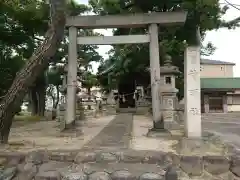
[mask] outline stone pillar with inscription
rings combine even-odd
[[[164,128],[166,129],[170,129],[179,128],[179,126],[177,122],[176,123],[177,117],[176,119],[177,114],[176,110],[176,106],[178,102],[177,96],[178,90],[175,86],[175,79],[176,75],[180,73],[179,69],[175,66],[172,65],[172,61],[170,56],[168,55],[167,55],[164,62],[164,66],[162,66],[160,71],[161,73],[161,83],[160,81],[161,86],[160,90],[160,94],[162,101],[162,105],[161,109],[163,117],[164,123]]]
[[[184,64],[184,90],[185,110],[184,114],[185,124],[185,135],[189,138],[201,138],[202,133],[201,122],[201,102],[200,81],[200,46],[196,45],[197,46],[191,46],[187,47],[185,51]]]

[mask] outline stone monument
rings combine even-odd
[[[161,111],[161,121],[158,122],[158,124],[154,124],[154,127],[148,132],[147,136],[154,137],[169,136],[171,135],[169,131],[170,130],[174,128],[179,128],[178,124],[176,121],[177,112],[176,114],[176,108],[178,101],[177,97],[178,89],[176,89],[175,84],[175,78],[178,73],[180,73],[179,69],[175,66],[172,65],[172,61],[171,56],[167,55],[166,54],[164,62],[164,66],[160,66],[160,75],[161,73],[160,79],[160,83],[159,96],[161,104],[159,111],[160,113]]]
[[[65,129],[65,120],[66,104],[66,98],[65,100],[67,85],[67,69],[65,65],[64,69],[64,73],[62,79],[62,87],[60,88],[60,92],[62,95],[58,109],[57,117],[57,121],[60,122],[60,129],[63,130]]]
[[[172,65],[172,61],[171,57],[172,56],[166,55],[164,63],[164,66],[161,66],[161,71],[160,69],[161,74],[161,78],[160,85],[161,86],[160,91],[160,97],[162,105],[161,108],[162,115],[164,123],[164,128],[166,129],[170,129],[179,128],[177,121],[176,123],[177,115],[176,108],[178,101],[177,97],[178,89],[177,90],[175,86],[175,82],[176,74],[177,76],[180,72],[178,68],[178,67]]]

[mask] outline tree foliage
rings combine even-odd
[[[97,86],[98,85],[98,81],[97,80],[96,75],[92,74],[93,73],[86,71],[88,72],[83,73],[82,80],[82,84],[84,88],[90,89],[94,86]]]
[[[36,48],[43,40],[43,36],[48,27],[49,11],[49,6],[48,1],[43,1],[27,0],[23,2],[15,0],[4,0],[0,2],[0,8],[1,12],[0,17],[0,79],[1,77],[0,86],[0,97],[3,97],[11,85],[16,74],[32,54]],[[61,77],[64,73],[62,67],[57,64],[62,63],[67,64],[68,44],[68,32],[66,31],[64,40],[61,45],[56,54],[50,61],[50,63],[52,70],[46,74],[42,73],[36,82],[31,87],[29,97],[40,93],[44,95],[42,92],[34,92],[41,86],[43,86],[42,91],[47,83],[56,87],[61,86]],[[85,66],[89,66],[91,61],[99,61],[101,58],[96,51],[97,47],[95,46],[81,46],[79,49],[79,55],[84,61]],[[67,6],[67,14],[74,16],[84,13],[90,10],[88,6],[76,3],[74,0],[69,0]],[[91,30],[82,30],[78,32],[80,35],[87,34],[96,34]],[[39,102],[34,102],[33,99],[40,99],[32,96],[32,105],[36,104]],[[44,81],[48,78],[47,82]]]
[[[12,82],[16,75],[16,72],[22,67],[25,62],[31,55],[38,44],[42,41],[38,37],[42,36],[47,29],[48,25],[49,6],[43,1],[37,1],[29,0],[22,2],[14,0],[4,0],[0,2],[0,12],[1,10],[0,19],[0,47],[1,51],[0,60],[0,76],[1,80],[0,91],[0,96],[4,96],[4,95],[12,83]]]
[[[49,70],[47,71],[48,79],[48,92],[47,90],[48,96],[49,94],[52,100],[54,96],[54,98],[56,103],[60,102],[59,101],[59,96],[57,92],[55,91],[59,91],[62,86],[62,84],[63,76],[67,75],[66,69],[68,61],[68,37],[66,32],[65,38],[57,52],[55,56],[52,60],[50,64]],[[83,45],[78,47],[78,75],[80,79],[84,79],[84,87],[94,86],[95,84],[96,83],[92,81],[94,80],[91,78],[95,76],[91,73],[91,63],[94,62],[101,62],[102,58],[97,51],[99,47],[92,45]],[[96,36],[100,34],[93,32],[93,30],[79,30],[78,35],[81,36],[87,35]],[[56,108],[57,104],[54,104],[55,108]]]
[[[187,20],[183,26],[176,26],[166,27],[160,26],[159,30],[160,48],[160,63],[162,64],[167,53],[172,56],[173,65],[175,65],[180,68],[181,73],[177,80],[177,86],[180,90],[180,95],[183,96],[183,56],[186,45],[193,45],[199,42],[197,36],[196,36],[198,28],[200,29],[201,43],[204,39],[207,31],[224,27],[229,28],[233,28],[237,26],[237,24],[232,22],[227,22],[222,20],[222,16],[227,12],[228,8],[227,6],[221,7],[218,0],[171,0],[154,0],[150,1],[142,0],[130,0],[126,1],[116,0],[90,0],[90,3],[95,13],[100,14],[138,13],[164,12],[181,11],[187,11],[188,13]],[[148,45],[143,45],[120,45],[114,46],[112,51],[110,53],[110,58],[101,64],[99,68],[99,73],[100,73],[112,66],[110,73],[111,79],[115,79],[115,82],[120,80],[128,74],[135,77],[139,84],[148,84],[150,79],[147,71],[146,70],[149,66],[149,49]],[[113,31],[114,35],[145,34],[149,31],[146,28],[124,29],[119,28]],[[210,41],[205,48],[202,45],[202,54],[209,55],[213,53],[215,49],[214,45]],[[98,77],[103,87],[109,86],[109,81],[107,81],[109,73]]]
[[[43,42],[36,48],[31,56],[27,62],[18,72],[11,86],[8,90],[4,98],[0,103],[0,139],[1,143],[7,143],[10,130],[12,123],[13,118],[21,104],[29,88],[36,80],[40,76],[44,70],[48,65],[49,61],[55,54],[61,41],[64,34],[65,22],[66,11],[65,10],[65,0],[49,0],[51,8],[49,12],[50,18],[48,30],[45,33]],[[14,3],[16,1],[10,1]],[[19,3],[20,7],[22,5]]]

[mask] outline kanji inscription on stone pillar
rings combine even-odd
[[[184,88],[185,112],[185,125],[186,135],[191,138],[197,138],[201,137],[201,99],[200,94],[201,96],[200,87],[200,47],[198,46],[192,46],[187,48],[185,52],[185,59],[184,63],[185,73],[184,80],[185,84]]]

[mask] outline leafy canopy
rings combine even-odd
[[[227,6],[221,7],[218,0],[154,0],[150,1],[142,0],[90,0],[90,4],[96,14],[104,14],[145,13],[154,12],[162,12],[183,11],[183,10],[188,12],[187,20],[183,26],[178,26],[164,27],[160,26],[159,30],[160,48],[160,63],[162,64],[167,53],[172,56],[173,64],[180,68],[182,74],[178,75],[176,83],[182,97],[183,83],[183,56],[185,48],[188,44],[194,44],[199,43],[199,38],[196,36],[198,28],[200,29],[200,43],[204,40],[207,31],[224,27],[229,28],[235,28],[238,24],[231,22],[225,22],[221,17],[227,12],[228,8]],[[121,45],[113,46],[113,50],[109,53],[110,57],[100,65],[99,70],[99,79],[102,86],[106,88],[114,86],[113,81],[109,82],[109,75],[111,76],[110,80],[115,79],[114,83],[119,82],[127,75],[134,76],[138,84],[146,85],[149,84],[149,74],[146,70],[149,66],[149,49],[148,45],[141,45]],[[143,34],[147,33],[147,28],[123,29],[119,28],[113,31],[114,35]],[[202,45],[202,54],[209,55],[213,53],[215,49],[214,45],[210,41],[205,48]],[[101,74],[109,68],[112,69],[107,73]]]

